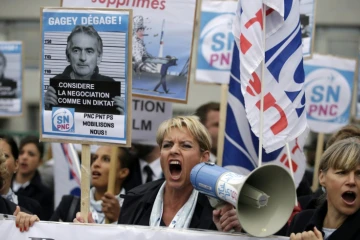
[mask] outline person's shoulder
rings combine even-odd
[[[17,205],[10,201],[0,196],[0,213],[3,214],[13,214],[16,209],[16,207]]]

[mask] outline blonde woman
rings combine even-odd
[[[360,140],[357,138],[348,138],[332,144],[324,153],[321,159],[319,170],[319,183],[326,189],[324,202],[319,208],[306,210],[299,213],[295,216],[288,231],[291,240],[311,239],[318,240],[326,239],[327,240],[336,240],[340,239],[347,240],[359,240],[360,238],[360,158]]]

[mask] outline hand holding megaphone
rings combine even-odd
[[[236,210],[238,220],[245,231],[250,234],[257,237],[265,237],[274,234],[284,226],[291,214],[294,206],[293,200],[296,196],[296,191],[294,182],[289,172],[280,166],[274,165],[265,165],[252,171],[248,176],[241,175],[231,172],[226,169],[210,163],[200,163],[193,168],[190,175],[190,180],[195,189],[204,194],[218,200],[210,199],[210,204],[216,208],[221,204],[221,200],[231,204]]]
[[[221,201],[224,204],[218,205],[218,207],[213,212],[213,221],[219,231],[228,232],[241,232],[242,228],[238,219],[236,209],[231,204]],[[209,197],[209,201],[213,200],[215,198]]]

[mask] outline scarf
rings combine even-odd
[[[195,208],[198,196],[198,191],[194,189],[186,203],[183,206],[176,214],[169,225],[169,228],[188,228],[192,219],[192,218]],[[160,226],[161,218],[162,220],[163,208],[163,200],[164,192],[166,181],[165,181],[160,188],[155,200],[152,210],[150,218],[150,226]]]
[[[95,195],[95,187],[92,187],[90,190],[90,211],[95,222],[95,223],[104,224],[105,222],[105,215],[102,211],[102,200],[100,200],[96,201],[94,197]],[[125,190],[122,188],[119,194],[115,196],[118,200],[121,208],[124,199],[120,198],[120,194],[125,194]]]

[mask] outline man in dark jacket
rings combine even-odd
[[[160,72],[161,77],[160,81],[156,86],[154,89],[154,91],[158,91],[157,90],[161,84],[162,86],[164,91],[167,93],[169,92],[169,89],[167,89],[166,82],[166,78],[167,72],[169,67],[177,65],[176,64],[176,59],[172,59],[172,57],[171,56],[167,56],[165,57],[169,60],[168,61],[166,64],[162,64]]]
[[[97,31],[91,26],[76,25],[67,39],[66,57],[70,65],[66,67],[63,73],[57,75],[52,79],[58,79],[71,80],[69,79],[80,80],[111,81],[115,81],[113,78],[99,74],[99,70],[98,65],[101,63],[103,54],[103,42]],[[51,86],[49,86],[45,94],[44,101],[46,110],[51,110],[51,106],[57,106],[58,104],[56,90]],[[118,96],[114,98],[114,104],[122,115],[124,110],[124,100]]]

